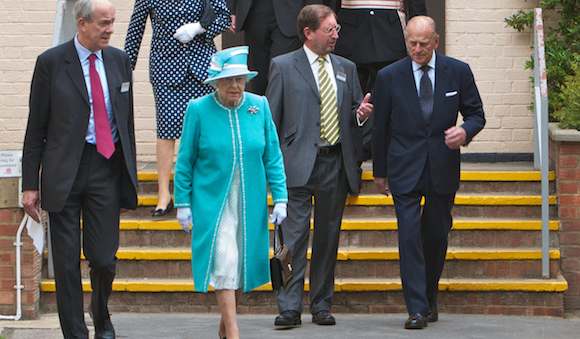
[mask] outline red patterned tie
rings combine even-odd
[[[98,152],[108,159],[111,157],[115,150],[115,146],[113,142],[111,128],[108,119],[103,91],[101,84],[100,78],[95,66],[96,55],[92,53],[89,57],[89,73],[90,77],[92,101],[94,117],[94,121],[96,137],[96,147]]]

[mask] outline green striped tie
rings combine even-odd
[[[319,81],[319,89],[321,101],[321,137],[327,141],[331,145],[335,144],[339,141],[340,130],[338,118],[338,114],[336,93],[325,67],[325,59],[321,57],[318,57],[319,69],[318,73]]]

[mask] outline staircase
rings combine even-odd
[[[447,260],[440,285],[439,307],[441,312],[563,316],[563,293],[568,287],[566,280],[560,275],[559,221],[551,220],[550,279],[541,279],[540,174],[527,163],[507,163],[501,164],[464,164],[454,210],[454,223],[450,238]],[[139,209],[122,214],[121,224],[121,246],[118,253],[117,275],[110,303],[112,311],[135,312],[216,312],[218,307],[212,294],[192,293],[190,240],[174,218],[152,220],[148,213],[156,205],[156,174],[151,168],[151,164],[143,164],[139,173],[140,186]],[[359,197],[349,197],[343,220],[339,252],[337,258],[335,293],[333,312],[363,313],[406,312],[399,275],[396,221],[391,197],[376,194],[368,164],[365,164],[363,191]],[[277,313],[276,302],[268,284],[242,297],[238,310],[243,313]],[[48,278],[45,268],[41,285],[41,308],[45,311],[56,311],[54,280]],[[552,219],[557,216],[556,196],[550,196],[550,212]],[[90,291],[87,266],[83,260],[84,290]],[[554,173],[550,173],[551,191],[554,195]],[[89,295],[85,294],[85,305],[89,303]]]

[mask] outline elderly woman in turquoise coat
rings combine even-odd
[[[185,115],[185,120],[175,169],[174,188],[175,205],[178,209],[177,217],[184,230],[192,232],[192,267],[195,291],[207,292],[210,285],[214,288],[221,315],[219,335],[230,339],[239,337],[236,315],[236,290],[247,292],[269,282],[269,242],[267,192],[268,186],[274,203],[271,221],[278,224],[286,217],[287,190],[283,162],[278,139],[267,99],[244,91],[246,82],[258,73],[247,70],[248,46],[227,49],[216,53],[212,58],[206,82],[214,85],[215,92],[189,102]]]

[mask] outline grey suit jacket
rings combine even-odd
[[[299,49],[272,59],[268,87],[266,93],[277,129],[283,154],[287,179],[288,188],[304,186],[308,181],[316,160],[320,138],[320,95],[304,49]],[[357,157],[362,149],[362,131],[356,121],[356,111],[362,99],[362,95],[356,70],[355,64],[344,58],[331,54],[331,60],[336,79],[340,124],[340,141],[343,158],[343,165],[347,176],[351,195],[359,192],[361,170],[357,162]]]

